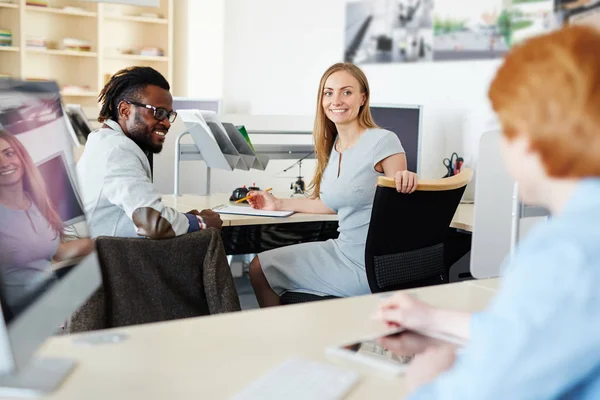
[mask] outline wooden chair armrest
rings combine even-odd
[[[460,173],[451,177],[431,180],[423,180],[418,182],[417,191],[443,191],[456,189],[467,185],[471,181],[473,174],[473,170],[469,168],[463,168]],[[378,186],[394,188],[396,187],[395,182],[393,178],[381,176],[379,177],[377,182]]]

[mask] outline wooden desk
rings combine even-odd
[[[88,400],[125,399],[161,400],[166,399],[227,399],[267,371],[287,359],[296,356],[339,365],[362,372],[362,379],[347,399],[401,399],[406,391],[403,378],[393,378],[325,355],[324,348],[328,346],[383,332],[384,326],[369,319],[380,300],[379,295],[366,296],[219,315],[104,331],[124,333],[130,337],[120,344],[88,345],[74,344],[72,340],[84,336],[57,337],[48,341],[37,355],[71,357],[81,362],[58,392],[48,398],[55,399],[84,399]],[[494,291],[465,282],[410,290],[428,304],[466,311],[481,311],[494,295]]]
[[[234,226],[255,225],[306,222],[331,221],[338,221],[338,215],[296,213],[289,217],[285,218],[275,218],[252,216],[230,215],[223,214],[221,217],[225,226]],[[192,209],[205,209],[229,202],[229,194],[222,193],[207,196],[195,195],[184,195],[177,197],[170,195],[163,195],[163,201],[166,205],[174,208],[181,212],[186,212]],[[471,232],[472,231],[473,211],[473,204],[460,204],[452,222],[451,227]]]

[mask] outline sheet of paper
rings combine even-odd
[[[238,206],[223,204],[213,208],[214,211],[221,214],[228,214],[247,215],[254,216],[277,217],[286,217],[291,215],[295,212],[291,211],[276,211],[260,210],[249,207],[242,206]]]

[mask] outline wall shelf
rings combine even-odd
[[[26,6],[26,10],[33,12],[55,14],[72,16],[93,17],[97,17],[97,13],[93,12],[73,10],[66,10],[61,8],[50,7]]]
[[[60,92],[61,96],[66,97],[92,97],[96,98],[98,95],[98,93],[91,91],[80,91],[64,90]]]
[[[11,52],[18,52],[20,51],[20,47],[16,46],[0,46],[0,51]]]
[[[125,21],[138,22],[142,23],[159,24],[168,24],[169,20],[165,18],[158,18],[146,17],[136,16],[114,15],[106,15],[106,20]]]
[[[150,61],[167,62],[169,59],[169,57],[163,56],[149,56],[130,54],[115,54],[106,57],[107,59],[120,60],[144,61]]]
[[[26,48],[26,53],[32,53],[45,54],[62,56],[83,57],[88,57],[93,58],[97,57],[97,52],[79,51],[68,50],[50,49]]]
[[[14,3],[4,3],[0,2],[0,8],[5,8],[18,9],[19,7],[19,5]]]

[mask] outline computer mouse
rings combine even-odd
[[[236,201],[243,198],[247,196],[249,191],[250,190],[245,187],[239,187],[235,189],[234,189],[229,199],[231,201]],[[243,201],[246,202],[248,201]]]

